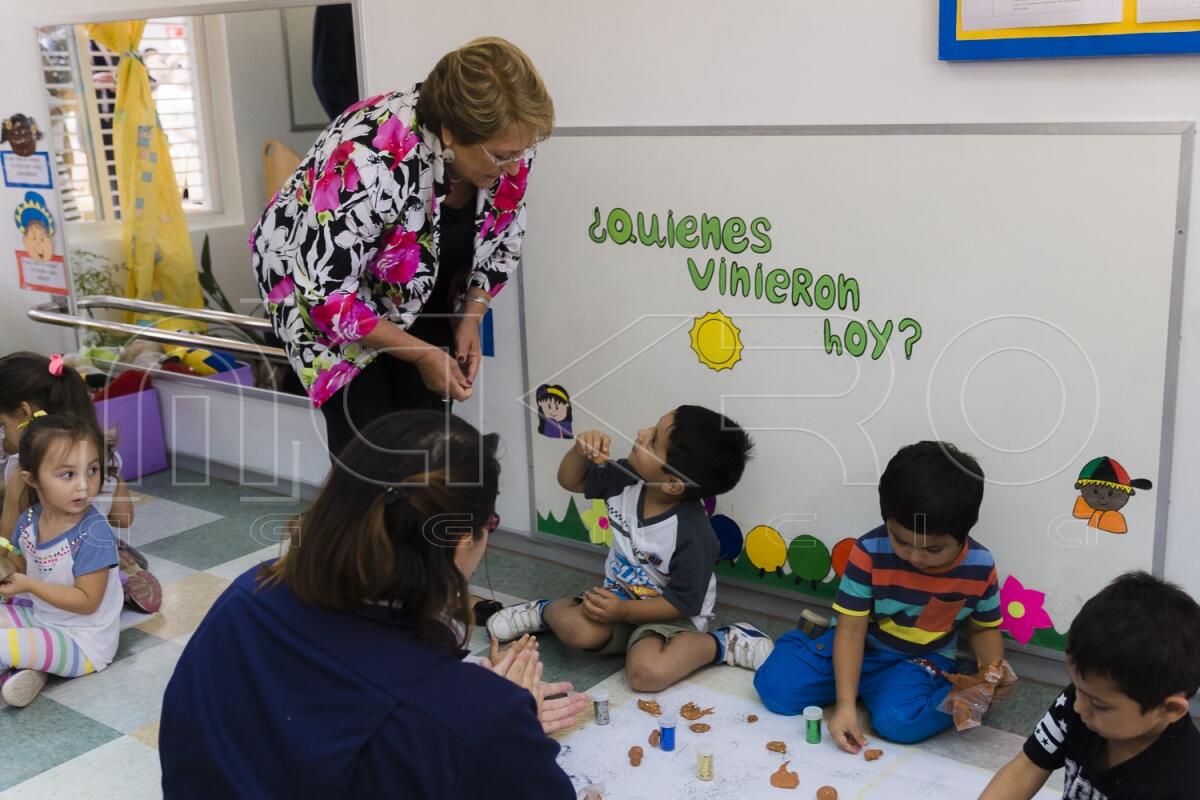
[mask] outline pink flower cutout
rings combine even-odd
[[[369,98],[363,99],[346,108],[342,115],[348,115],[353,114],[363,109],[378,103],[385,96],[381,94]]]
[[[1017,642],[1028,643],[1037,629],[1052,628],[1054,623],[1043,607],[1046,595],[1042,592],[1024,588],[1018,579],[1010,575],[1006,579],[1000,590],[1000,601],[1003,618],[1000,629],[1009,633]]]
[[[416,233],[396,227],[382,249],[375,257],[369,267],[372,273],[384,281],[393,284],[406,284],[413,278],[420,264],[421,247],[418,242]]]
[[[323,302],[310,309],[310,316],[315,326],[334,344],[357,341],[372,331],[380,319],[373,308],[350,292],[335,292]]]
[[[501,211],[513,211],[517,209],[526,192],[529,168],[527,163],[522,162],[516,175],[514,176],[506,174],[502,177],[494,199],[494,207]]]
[[[417,143],[418,139],[415,133],[401,122],[398,116],[393,115],[379,127],[372,141],[372,146],[378,150],[390,153],[393,158],[393,165],[402,161]]]
[[[273,286],[267,296],[268,304],[277,305],[281,303],[294,293],[295,289],[295,282],[293,278],[289,277],[285,277]]]
[[[336,392],[351,381],[362,370],[348,361],[339,361],[331,367],[320,371],[316,379],[308,391],[315,408],[322,405]]]

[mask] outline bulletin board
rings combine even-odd
[[[1192,0],[940,0],[939,59],[945,61],[1200,53],[1200,5]]]
[[[535,535],[548,541],[602,550],[612,540],[603,503],[567,493],[556,483],[557,468],[575,433],[596,428],[612,435],[614,457],[625,456],[639,431],[679,404],[696,403],[724,412],[752,433],[757,453],[738,488],[707,505],[721,545],[719,580],[830,601],[854,539],[881,523],[876,486],[883,467],[899,446],[925,439],[950,440],[980,460],[988,480],[976,538],[996,554],[1007,633],[1023,644],[1061,649],[1067,628],[1083,601],[1128,569],[1162,570],[1193,126],[1182,122],[1053,125],[565,129],[540,146],[529,190],[529,218],[540,234],[526,241],[521,279]],[[1119,509],[1088,507],[1084,487],[1112,485],[1131,489]]]

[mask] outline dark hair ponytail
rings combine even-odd
[[[456,548],[464,538],[478,539],[494,512],[499,476],[496,435],[483,435],[462,419],[433,412],[406,411],[390,414],[373,422],[342,450],[313,506],[293,522],[288,553],[260,575],[266,585],[285,582],[302,601],[337,610],[354,610],[369,602],[386,605],[405,618],[421,639],[459,649],[465,647],[470,622],[468,584],[455,562]],[[450,618],[462,624],[461,632],[451,629]]]

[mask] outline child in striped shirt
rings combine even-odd
[[[798,714],[807,706],[837,704],[828,728],[838,747],[855,754],[867,743],[858,723],[856,701],[861,696],[881,737],[897,742],[913,744],[952,726],[952,715],[938,709],[952,687],[941,673],[954,672],[958,625],[968,624],[969,642],[982,670],[1004,661],[996,567],[989,551],[967,535],[978,520],[985,476],[975,459],[946,442],[925,441],[902,448],[889,463],[878,484],[883,525],[862,536],[853,548],[833,607],[838,615],[834,629],[815,639],[799,629],[784,635],[756,674],[755,686],[767,708],[779,714]],[[996,689],[997,700],[1012,692],[1011,681]]]

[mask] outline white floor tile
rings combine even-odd
[[[126,736],[107,743],[0,793],[0,800],[81,800],[120,800],[161,798],[161,772],[158,751],[131,737]]]
[[[46,696],[76,711],[117,730],[128,733],[158,719],[160,714],[163,694],[183,647],[173,642],[166,642],[116,662],[101,672],[66,681],[45,691]]]

